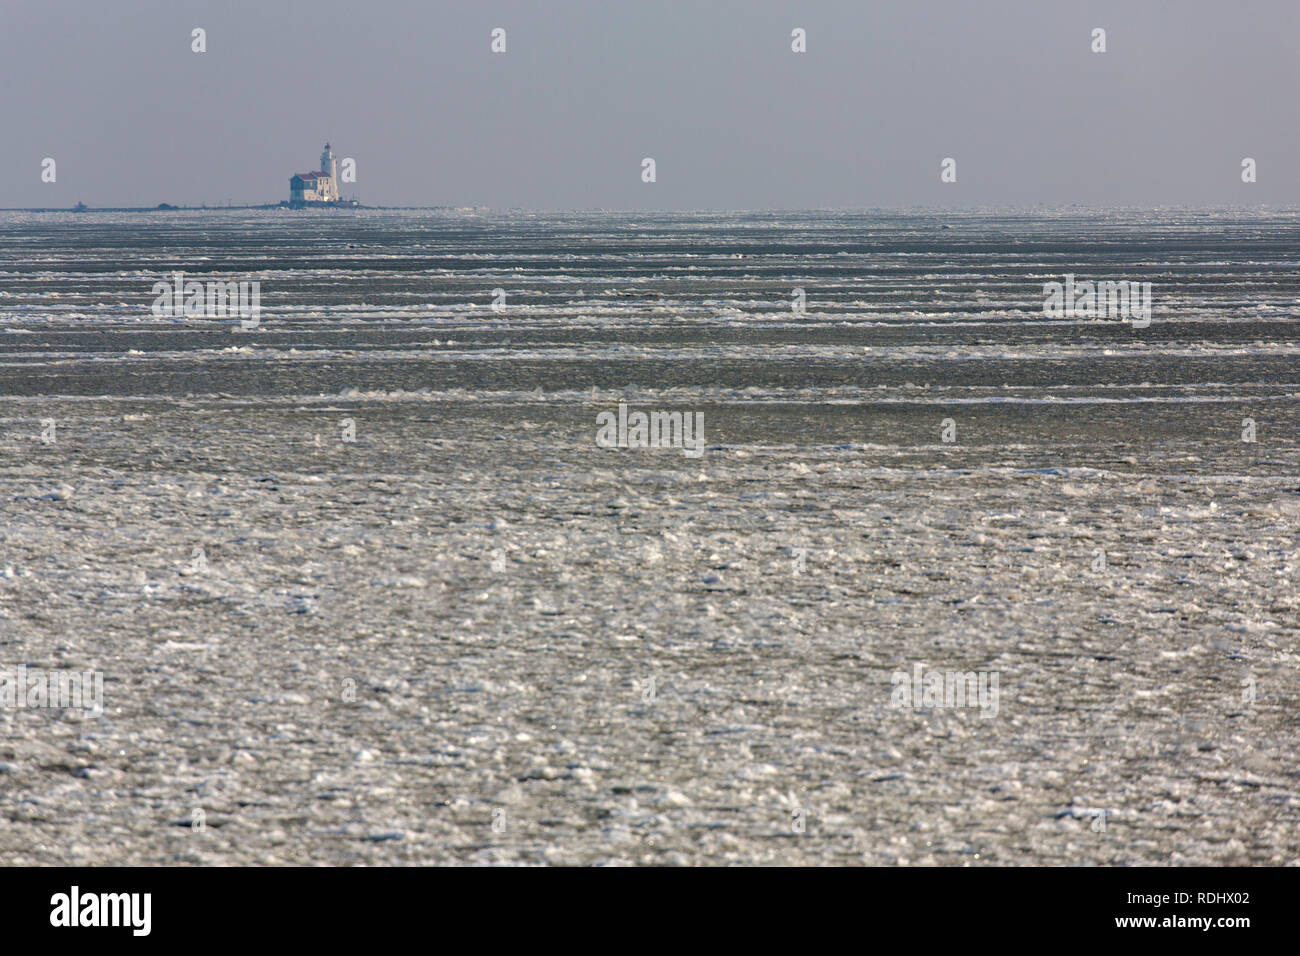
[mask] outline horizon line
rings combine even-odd
[[[0,212],[62,213],[129,212],[203,212],[260,210],[289,212],[370,210],[377,211],[467,211],[500,213],[571,214],[576,213],[645,215],[705,213],[712,214],[834,213],[885,212],[927,212],[960,215],[1003,211],[1066,210],[1087,212],[1142,211],[1154,212],[1168,211],[1226,212],[1231,211],[1300,211],[1300,202],[1289,204],[1264,203],[1203,205],[1168,203],[1149,205],[1130,204],[1104,205],[1038,202],[1030,204],[997,203],[984,205],[954,206],[907,205],[883,206],[703,207],[691,207],[656,209],[593,206],[589,207],[556,207],[494,206],[469,204],[397,205],[371,205],[295,208],[279,203],[216,205],[191,205],[169,204],[165,206],[0,207]]]

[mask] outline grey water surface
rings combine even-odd
[[[0,706],[0,861],[8,864],[809,863],[912,865],[1300,863],[1299,604],[1295,589],[1300,491],[1300,214],[1283,210],[611,214],[210,211],[0,215],[0,667],[103,673],[102,715],[74,707]],[[1064,278],[1152,283],[1151,324],[1044,316],[1044,284]],[[706,449],[598,447],[597,415],[627,409],[702,414]],[[154,283],[185,278],[260,283],[259,318],[157,315]],[[996,702],[899,701],[897,679],[920,671],[996,677]]]

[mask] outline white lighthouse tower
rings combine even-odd
[[[326,143],[322,152],[320,170],[323,179],[318,185],[318,192],[320,201],[335,202],[339,200],[339,194],[337,182],[337,165],[329,143]]]

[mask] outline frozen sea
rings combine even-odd
[[[0,667],[103,673],[103,710],[0,705],[0,864],[1300,864],[1300,602],[1295,594],[1300,512],[1300,215],[1295,210],[993,213],[551,214],[368,210],[331,212],[0,213]],[[1152,282],[1152,324],[1045,317],[1043,284],[1075,278]],[[260,282],[261,320],[154,315],[154,283],[179,270],[189,278]],[[597,447],[596,416],[619,407],[703,414],[706,451]],[[996,708],[921,699],[900,707],[893,674],[996,674]]]

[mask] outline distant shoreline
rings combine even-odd
[[[100,212],[105,213],[136,212],[175,212],[239,210],[283,210],[297,212],[305,210],[277,203],[255,205],[189,206],[171,205],[163,207],[156,206],[142,207],[88,207],[80,209],[68,207],[0,207],[0,212],[14,212],[55,213],[59,212],[84,214]],[[466,207],[446,206],[405,206],[401,207],[353,205],[327,206],[309,206],[308,209],[322,209],[330,211],[369,209],[391,210],[398,209],[450,210]]]

